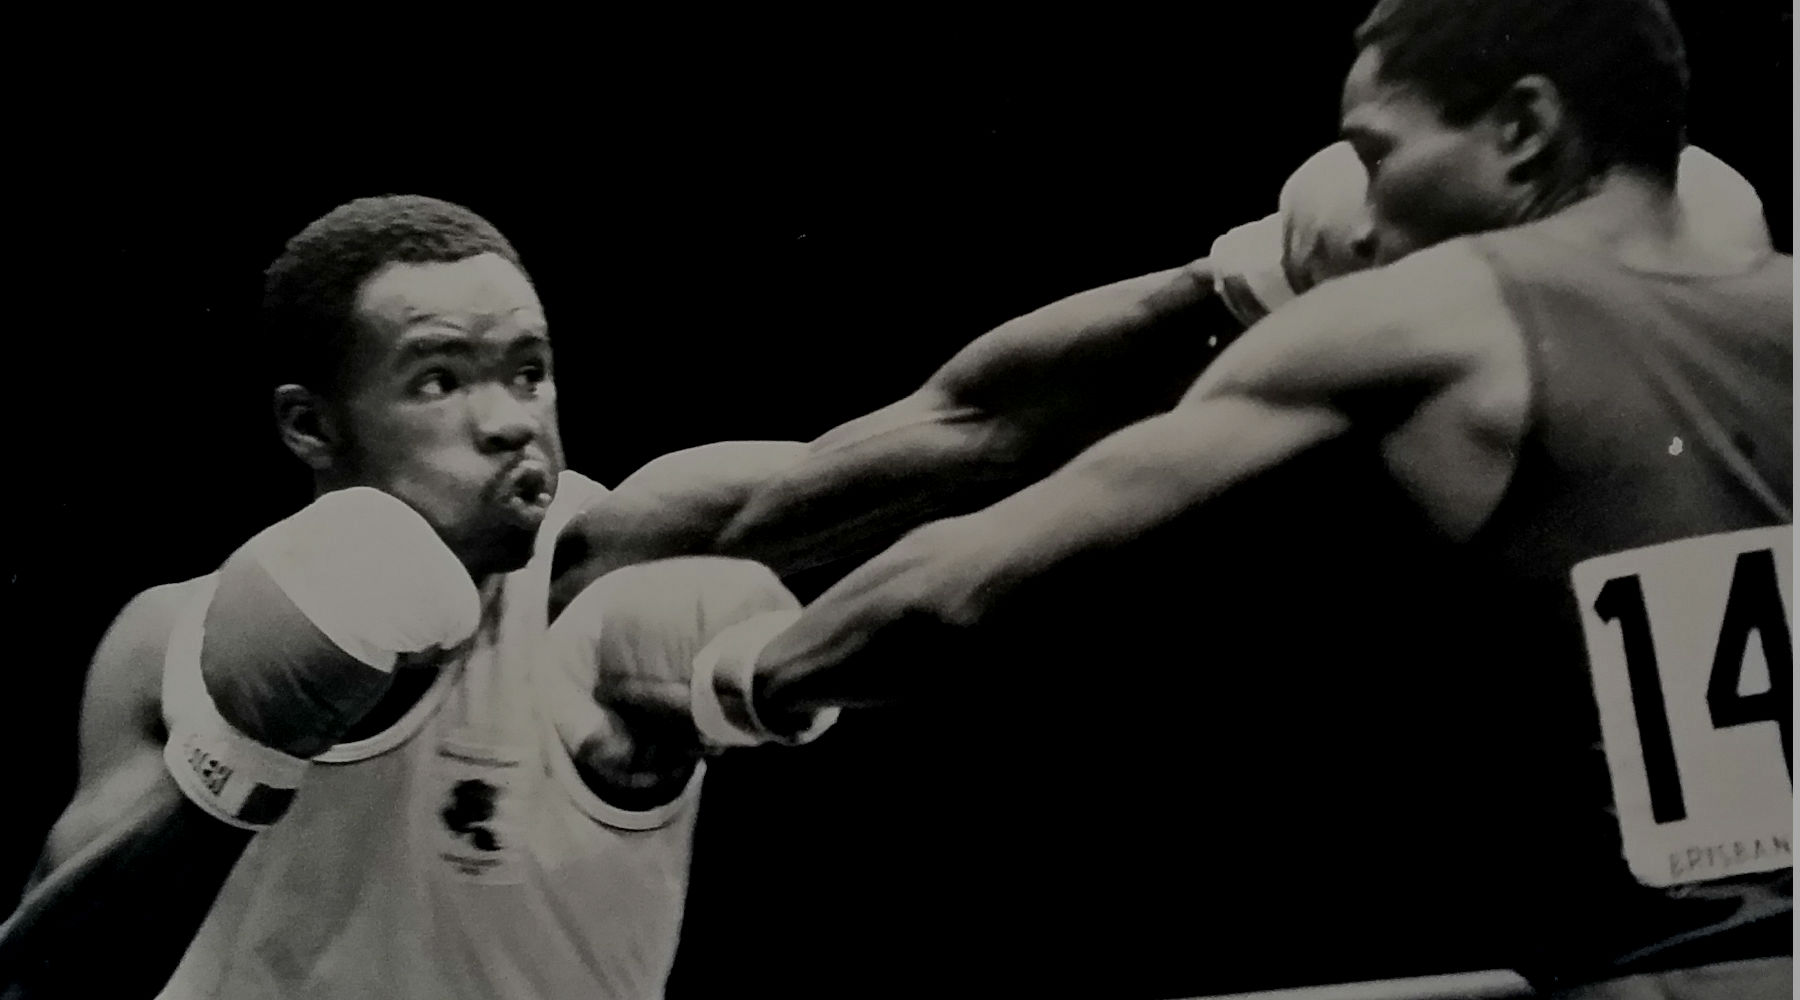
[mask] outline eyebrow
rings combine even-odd
[[[403,337],[397,346],[394,357],[395,366],[404,366],[423,359],[440,356],[466,357],[478,352],[478,344],[465,335],[434,330],[409,334]],[[503,352],[509,354],[522,350],[547,348],[550,342],[547,334],[540,330],[528,330],[504,345]]]

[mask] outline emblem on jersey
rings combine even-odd
[[[1691,538],[1604,556],[1579,564],[1573,571],[1625,855],[1634,876],[1645,885],[1666,887],[1792,867],[1792,534],[1791,525]]]
[[[480,741],[460,735],[446,737],[438,743],[430,801],[435,821],[437,855],[453,878],[487,884],[515,884],[523,880],[526,819],[532,758],[525,748]]]
[[[478,779],[466,779],[458,782],[450,788],[450,802],[442,809],[440,816],[452,834],[464,838],[469,844],[482,851],[496,851],[501,848],[498,836],[489,824],[496,812],[495,802],[501,790],[486,782]]]

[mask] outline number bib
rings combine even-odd
[[[1625,857],[1636,879],[1648,886],[1667,887],[1791,867],[1792,795],[1791,762],[1792,679],[1791,604],[1792,529],[1791,525],[1699,537],[1607,555],[1583,562],[1573,570]]]

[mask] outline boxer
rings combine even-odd
[[[821,709],[883,702],[945,683],[963,637],[1037,582],[1206,508],[1231,488],[1334,441],[1362,447],[1412,521],[1451,548],[1474,638],[1440,678],[1446,688],[1492,691],[1497,740],[1454,748],[1513,786],[1519,813],[1493,830],[1465,831],[1472,863],[1509,866],[1491,906],[1511,917],[1513,962],[1547,996],[1778,997],[1791,991],[1792,258],[1725,240],[1679,197],[1687,80],[1682,38],[1660,0],[1383,0],[1357,32],[1358,58],[1343,88],[1342,132],[1368,174],[1371,240],[1348,243],[1383,268],[1326,281],[1274,311],[1201,376],[1173,409],[1111,434],[1044,479],[983,510],[923,526],[848,575],[793,620],[766,616],[721,632],[692,665],[693,719],[738,744],[803,734]],[[1354,707],[1371,725],[1399,725],[1432,702]],[[1195,705],[1198,724],[1226,706]],[[1323,277],[1288,267],[1294,285]]]

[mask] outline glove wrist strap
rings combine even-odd
[[[164,762],[175,783],[189,799],[214,818],[240,829],[258,831],[275,823],[290,805],[310,762],[263,745],[237,730],[221,715],[206,689],[199,665],[205,613],[211,602],[212,586],[210,582],[183,611],[172,634],[164,665],[162,710],[170,734],[164,749]]]
[[[836,707],[816,712],[811,724],[798,734],[775,732],[758,717],[754,704],[755,665],[762,649],[800,616],[798,611],[781,611],[761,615],[724,630],[696,656],[691,683],[692,715],[703,740],[714,747],[736,747],[775,743],[797,745],[811,742],[834,724],[840,712]]]

